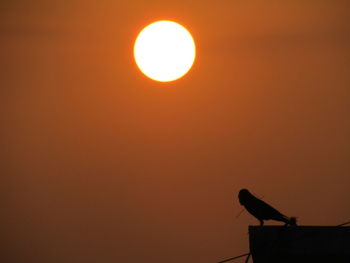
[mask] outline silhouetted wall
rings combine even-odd
[[[265,262],[274,263],[299,262],[297,263],[308,262],[325,262],[350,263],[350,227],[315,226],[298,226],[294,227],[276,226],[249,226],[250,249],[254,263],[260,263]]]

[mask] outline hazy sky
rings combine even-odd
[[[248,251],[247,226],[259,222],[247,213],[235,218],[241,210],[237,197],[238,189],[247,188],[289,216],[297,216],[301,225],[335,225],[350,220],[350,28],[350,1],[313,1],[309,0],[271,1],[186,1],[136,1],[37,1],[7,0],[0,3],[1,58],[0,63],[2,127],[2,146],[5,204],[2,214],[8,248],[6,263],[130,263],[138,262],[168,263],[213,263]],[[134,63],[132,49],[137,33],[149,23],[161,19],[169,19],[182,23],[192,34],[197,44],[197,58],[191,71],[182,79],[168,84],[154,82],[141,74]]]

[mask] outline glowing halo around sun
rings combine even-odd
[[[136,39],[134,46],[134,57],[137,65],[143,74],[156,81],[165,82],[173,81],[182,77],[190,70],[195,60],[196,50],[194,41],[188,30],[179,24],[171,21],[163,20],[152,23],[145,27],[139,34]]]

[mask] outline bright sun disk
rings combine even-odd
[[[145,27],[139,34],[135,42],[134,49],[134,56],[136,63],[139,68],[145,75],[154,80],[164,82],[172,81],[180,78],[188,72],[192,66],[194,61],[196,52],[194,40],[189,32],[184,27],[177,23],[164,20],[155,22]]]

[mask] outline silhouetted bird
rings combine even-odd
[[[295,226],[296,224],[296,218],[294,217],[289,218],[278,211],[263,201],[259,199],[254,196],[246,189],[243,189],[239,191],[239,195],[238,196],[240,204],[244,206],[248,212],[258,219],[260,221],[260,225],[263,226],[264,222],[264,220],[272,220],[281,221],[286,223],[286,225],[291,225]]]

